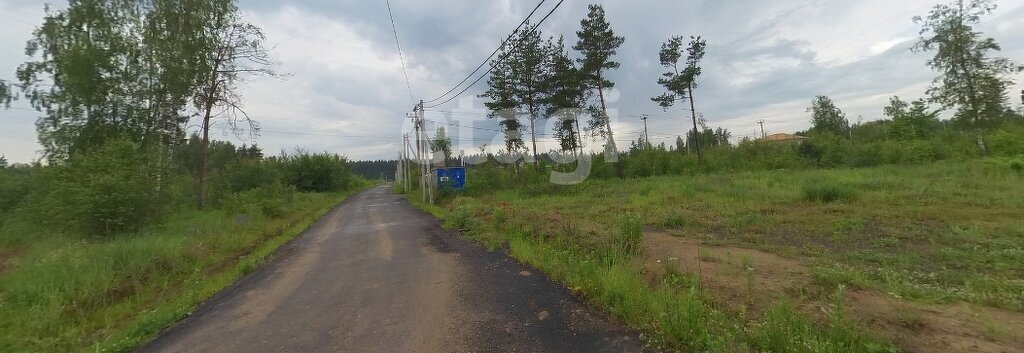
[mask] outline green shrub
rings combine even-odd
[[[31,213],[38,217],[41,223],[78,233],[93,234],[106,234],[135,229],[158,219],[161,212],[160,192],[157,181],[162,171],[154,161],[158,160],[151,152],[126,139],[117,139],[109,142],[91,151],[74,156],[64,165],[56,166],[48,184],[48,189],[32,207]]]
[[[840,201],[849,201],[854,199],[856,195],[855,190],[851,186],[843,184],[832,182],[815,181],[808,184],[804,185],[803,190],[804,200],[811,202],[819,202],[828,203]]]
[[[214,177],[215,182],[219,189],[229,193],[241,192],[251,190],[262,186],[266,186],[274,184],[282,179],[281,172],[276,163],[255,159],[244,159],[228,163],[218,175]]]
[[[990,154],[1000,156],[1013,156],[1024,155],[1024,126],[1012,124],[1007,124],[992,132],[987,137],[986,142],[987,148]]]
[[[0,214],[9,214],[13,209],[21,204],[33,191],[41,189],[44,187],[41,167],[8,167],[0,169]]]
[[[270,217],[279,217],[285,214],[285,206],[293,200],[295,193],[295,188],[291,186],[287,186],[280,183],[273,183],[269,185],[262,186],[249,190],[228,195],[222,203],[221,208],[229,212],[237,214],[253,214],[258,213]]]
[[[298,191],[307,192],[333,192],[345,190],[349,187],[351,180],[346,158],[342,156],[325,152],[312,154],[300,150],[297,154],[285,155],[280,158],[285,183],[295,187]]]

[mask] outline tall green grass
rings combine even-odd
[[[168,325],[184,317],[199,303],[254,268],[276,247],[299,233],[346,195],[338,194],[306,194],[298,194],[271,217],[258,212],[244,219],[223,211],[184,211],[173,214],[162,225],[112,237],[92,238],[54,234],[31,234],[32,226],[11,222],[2,230],[3,248],[14,249],[16,256],[5,273],[0,275],[0,352],[109,352],[124,351],[147,339]]]
[[[684,351],[883,352],[896,349],[846,321],[838,309],[825,323],[805,316],[784,299],[756,318],[725,311],[694,290],[697,281],[672,272],[653,286],[644,281],[632,247],[644,227],[655,226],[683,236],[699,239],[706,245],[735,245],[800,257],[811,267],[811,287],[801,291],[794,300],[830,300],[818,297],[841,288],[872,289],[913,301],[935,303],[963,301],[1020,311],[1024,310],[1024,285],[1018,280],[1024,271],[1024,217],[1024,182],[1008,158],[855,169],[776,170],[619,180],[590,180],[574,186],[526,185],[516,189],[475,190],[431,210],[453,226],[494,247],[507,243],[513,256],[536,267],[632,325],[652,333],[664,346]]]

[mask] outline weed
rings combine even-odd
[[[668,228],[678,228],[682,227],[686,225],[686,219],[682,215],[676,214],[669,214],[661,223],[661,225]]]
[[[627,214],[620,219],[619,223],[619,233],[615,241],[616,248],[626,258],[630,258],[639,254],[641,249],[642,243],[643,224],[641,218],[634,214]]]
[[[804,200],[811,202],[816,202],[827,203],[843,201],[851,201],[855,198],[856,194],[855,190],[851,186],[832,182],[827,182],[817,181],[803,186],[803,194]]]

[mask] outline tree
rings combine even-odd
[[[580,71],[569,57],[565,49],[563,37],[559,37],[557,41],[548,43],[550,47],[547,51],[550,56],[547,80],[544,84],[545,98],[544,102],[545,109],[544,114],[549,117],[557,115],[558,121],[555,127],[555,136],[559,141],[562,151],[571,150],[575,157],[578,149],[582,149],[582,141],[579,131],[579,118],[587,97]]]
[[[506,61],[509,61],[512,75],[512,89],[515,95],[516,110],[524,112],[530,124],[530,129],[534,164],[539,164],[536,137],[536,120],[547,117],[541,113],[545,99],[544,83],[548,81],[548,66],[550,44],[543,41],[539,32],[526,21],[525,30],[520,32],[514,42],[519,44]]]
[[[44,21],[26,45],[26,54],[35,59],[21,65],[16,72],[21,92],[35,108],[45,114],[37,123],[40,143],[48,160],[59,163],[78,153],[104,144],[107,140],[124,137],[148,146],[164,145],[180,141],[186,117],[182,112],[196,89],[205,67],[202,60],[212,40],[206,30],[215,16],[234,9],[232,0],[71,0],[66,9],[55,11],[46,10]]]
[[[492,68],[488,80],[488,89],[479,96],[490,100],[483,104],[488,108],[488,118],[497,119],[504,135],[506,151],[510,155],[524,148],[521,129],[522,125],[519,120],[516,110],[519,105],[515,90],[512,66],[509,60],[503,60],[512,54],[507,48],[503,47],[500,52],[498,57],[490,63]]]
[[[702,71],[699,64],[705,53],[706,41],[699,36],[691,36],[686,51],[686,57],[685,66],[680,70],[680,61],[683,56],[683,43],[685,39],[681,36],[673,36],[663,44],[659,54],[660,64],[672,70],[666,73],[657,81],[668,91],[657,97],[653,97],[652,101],[656,102],[665,110],[674,105],[677,100],[689,100],[693,127],[692,134],[698,134],[698,120],[693,95],[693,90],[697,83],[697,79]],[[698,160],[703,160],[701,149],[700,139],[694,139],[693,147],[698,156]]]
[[[807,112],[812,112],[812,126],[809,133],[832,133],[839,136],[847,136],[849,132],[849,123],[845,115],[835,104],[830,97],[818,94],[812,102],[811,106],[807,108]]]
[[[0,156],[0,169],[4,169],[8,167],[8,161],[5,156],[1,155]]]
[[[237,149],[236,153],[239,159],[254,159],[258,160],[264,157],[262,150],[255,143],[252,145],[247,147],[245,143]]]
[[[9,83],[5,80],[0,79],[0,106],[5,108],[9,108],[12,101],[16,98],[13,84]]]
[[[448,137],[444,127],[438,126],[434,138],[429,141],[429,146],[434,153],[440,152],[443,154],[445,165],[447,166],[451,160],[452,150],[452,141],[450,137]]]
[[[919,40],[912,49],[916,52],[934,52],[933,58],[927,62],[930,68],[939,72],[928,92],[932,102],[941,104],[943,108],[958,107],[954,120],[963,126],[989,126],[1000,120],[1007,105],[1006,89],[1014,84],[1008,76],[1023,69],[1007,59],[991,57],[990,52],[999,51],[1000,47],[993,38],[982,37],[981,33],[974,30],[981,17],[991,13],[996,6],[993,0],[959,0],[951,4],[939,4],[932,8],[927,17],[915,16],[914,21],[922,26]]]
[[[22,91],[34,108],[45,113],[37,122],[37,129],[45,157],[52,162],[60,162],[81,151],[97,146],[127,130],[137,130],[136,119],[124,119],[142,107],[140,102],[119,97],[117,93],[127,91],[135,83],[137,76],[127,65],[140,50],[141,43],[129,33],[139,30],[137,24],[142,16],[131,1],[79,0],[70,2],[65,10],[52,11],[47,7],[42,25],[36,29],[26,45],[26,55],[39,58],[20,65],[17,71]],[[52,80],[52,85],[44,83]]]
[[[699,131],[691,131],[687,133],[687,144],[705,146],[703,147],[725,146],[729,145],[729,140],[732,135],[728,130],[720,127],[713,129],[708,126],[706,120],[702,118],[698,118]]]
[[[236,10],[214,19],[215,43],[212,51],[208,53],[209,70],[205,74],[202,89],[193,99],[194,104],[202,113],[201,131],[202,137],[198,183],[198,204],[201,209],[206,205],[206,185],[208,169],[209,134],[212,119],[219,116],[226,117],[228,126],[237,135],[247,131],[251,134],[255,134],[260,126],[249,117],[241,107],[241,98],[238,84],[242,76],[281,76],[269,68],[274,64],[270,58],[269,50],[263,43],[266,37],[257,26],[242,22]]]
[[[578,40],[573,49],[579,51],[583,56],[576,61],[581,65],[580,69],[584,85],[588,89],[597,91],[601,108],[593,110],[599,114],[592,114],[592,118],[589,124],[591,129],[599,135],[608,137],[610,151],[615,151],[613,135],[603,92],[614,87],[614,83],[606,78],[607,71],[618,68],[621,64],[611,59],[616,53],[618,47],[624,43],[624,37],[616,36],[605,16],[603,6],[592,4],[588,6],[589,11],[587,17],[581,21],[581,29],[576,32]]]
[[[904,102],[897,96],[890,97],[890,104],[883,109],[883,113],[893,119],[890,128],[890,135],[902,140],[914,139],[927,137],[932,130],[939,124],[938,117],[938,111],[933,111],[929,110],[926,102],[922,99],[916,100],[911,103]]]

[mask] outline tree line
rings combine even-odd
[[[28,60],[16,69],[17,82],[0,82],[0,103],[8,108],[13,100],[24,99],[42,115],[35,124],[44,159],[29,165],[0,165],[0,224],[8,221],[31,222],[56,229],[106,235],[158,222],[164,214],[186,208],[217,208],[233,212],[277,215],[295,192],[340,192],[357,183],[351,175],[346,157],[334,154],[300,151],[267,157],[256,144],[237,146],[228,142],[211,140],[210,132],[221,128],[243,140],[254,140],[260,125],[243,111],[240,89],[247,78],[255,76],[279,76],[261,28],[244,21],[235,0],[70,0],[66,8],[58,10],[47,8],[42,22],[25,46]],[[186,134],[188,121],[197,121],[198,132]]]
[[[8,106],[13,99],[23,98],[44,115],[35,122],[44,158],[49,164],[59,165],[114,140],[127,139],[141,148],[158,150],[155,163],[170,160],[173,149],[185,141],[185,126],[191,118],[198,118],[201,140],[197,178],[197,204],[205,207],[210,130],[219,124],[238,135],[255,134],[259,125],[242,110],[239,86],[244,77],[256,75],[276,76],[262,30],[242,20],[235,0],[73,0],[62,10],[46,9],[43,21],[26,45],[26,53],[31,59],[17,68],[17,82],[4,82],[0,95]]]
[[[857,131],[878,138],[905,140],[930,138],[938,128],[960,130],[964,134],[995,130],[1024,120],[1023,113],[1012,108],[1007,90],[1013,85],[1012,76],[1024,68],[1008,59],[994,56],[1001,48],[993,38],[986,37],[976,29],[982,17],[991,13],[997,5],[993,0],[965,0],[934,6],[928,15],[912,18],[921,28],[913,51],[934,54],[926,64],[938,73],[924,97],[910,102],[894,96],[883,110],[884,120],[852,123],[830,97],[819,95],[813,99],[809,108],[811,127],[796,134],[804,136],[831,134],[847,140],[853,139]],[[615,34],[601,5],[590,5],[587,17],[581,20],[576,42],[572,47],[576,57],[565,49],[565,37],[545,36],[534,27],[527,26],[510,37],[498,58],[493,60],[487,90],[481,96],[487,99],[488,117],[499,121],[505,139],[504,154],[515,155],[527,151],[532,153],[535,167],[543,154],[536,146],[537,120],[557,118],[554,135],[559,140],[560,152],[576,155],[583,153],[583,134],[606,138],[605,151],[614,154],[616,150],[603,92],[615,86],[607,74],[621,66],[613,58],[625,39]],[[690,117],[691,128],[685,137],[678,137],[673,148],[663,149],[696,154],[698,163],[703,160],[703,149],[720,147],[736,147],[729,141],[733,135],[726,129],[709,127],[695,105],[695,95],[708,42],[699,35],[686,37],[676,35],[664,42],[658,54],[659,62],[667,70],[655,81],[664,89],[664,93],[650,99],[666,110],[680,104]],[[630,152],[654,148],[642,137],[631,145]],[[954,110],[950,121],[939,121],[942,110]],[[590,116],[581,129],[580,118]],[[524,137],[527,133],[530,139],[528,147]],[[886,133],[868,132],[883,129]],[[1024,105],[1024,92],[1020,94]]]

